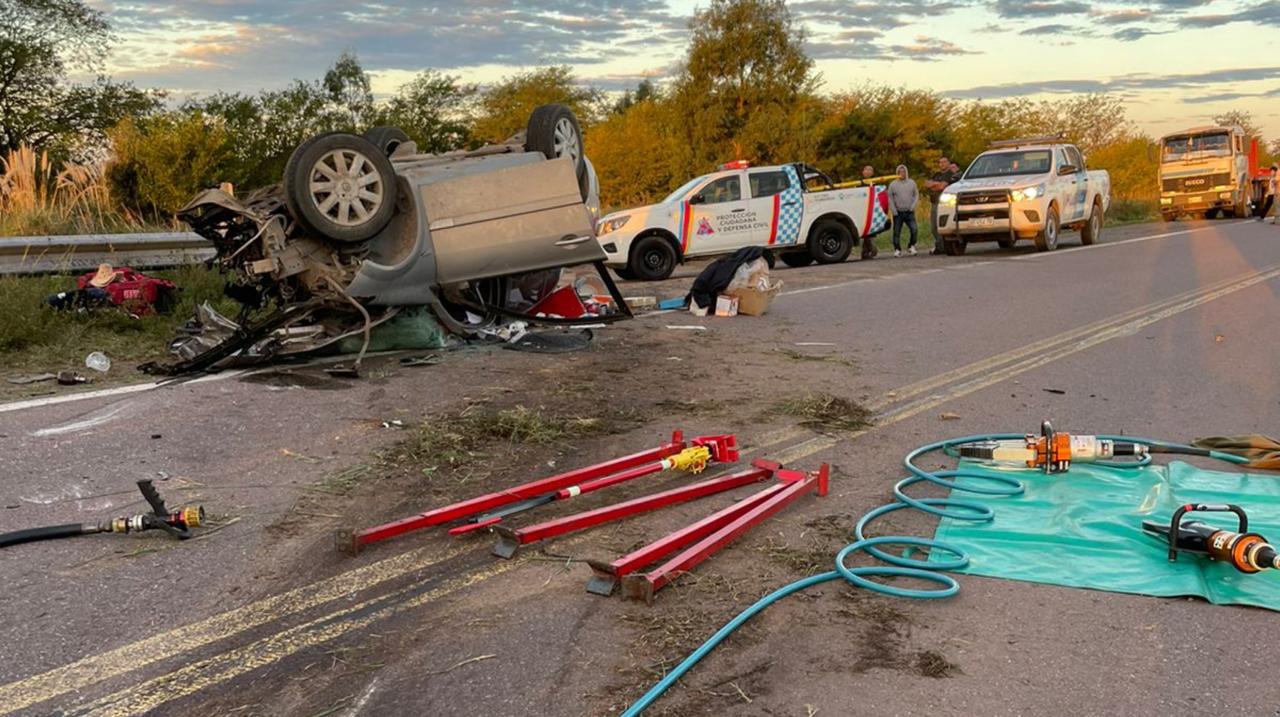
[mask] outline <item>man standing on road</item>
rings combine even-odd
[[[862,240],[861,255],[861,259],[872,259],[877,256],[878,250],[875,245],[874,238],[867,237]],[[873,186],[871,180],[875,174],[874,168],[870,165],[867,165],[862,168],[860,186]]]
[[[1271,210],[1275,201],[1277,190],[1280,189],[1280,166],[1273,164],[1267,186],[1266,195],[1262,205],[1262,209],[1257,218],[1258,221],[1264,221]],[[1272,223],[1275,223],[1274,218]]]
[[[938,167],[939,171],[933,175],[925,185],[929,192],[931,208],[930,215],[930,224],[931,232],[934,238],[934,247],[931,254],[943,254],[942,242],[939,237],[938,226],[938,208],[941,195],[947,186],[958,179],[951,169],[953,163],[945,156],[939,159]]]
[[[901,257],[900,235],[904,223],[910,231],[908,251],[909,255],[915,255],[918,232],[915,211],[919,197],[919,192],[915,182],[910,180],[906,165],[898,165],[897,170],[898,178],[890,183],[889,188],[890,205],[894,212],[892,241],[894,249],[894,257]]]

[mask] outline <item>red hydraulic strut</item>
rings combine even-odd
[[[494,555],[508,559],[515,554],[519,546],[572,532],[622,518],[710,495],[764,480],[773,474],[768,468],[753,467],[747,470],[692,484],[581,513],[518,529],[496,526],[495,530],[500,537],[493,550]]]
[[[437,525],[520,501],[538,497],[548,493],[610,475],[677,454],[686,447],[682,431],[673,431],[671,441],[656,448],[528,483],[502,491],[488,494],[457,503],[427,511],[420,514],[353,533],[348,547],[352,553],[360,551],[365,545],[394,537],[418,529]]]
[[[739,501],[687,527],[672,533],[609,563],[598,561],[587,561],[594,573],[586,588],[589,592],[606,596],[612,595],[622,578],[692,543],[710,535],[754,508],[764,500],[786,488],[786,484],[778,483]]]
[[[806,474],[798,471],[778,470],[778,476],[786,485],[781,489],[753,502],[753,506],[748,510],[653,570],[645,574],[629,575],[623,579],[623,592],[625,597],[641,599],[649,604],[653,603],[655,593],[677,576],[686,572],[760,522],[770,517],[801,495],[816,489],[819,496],[826,496],[829,488],[829,467],[824,463],[817,472]]]

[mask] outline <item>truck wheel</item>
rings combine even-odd
[[[1056,206],[1051,205],[1048,210],[1048,214],[1044,228],[1036,235],[1035,240],[1037,250],[1043,252],[1057,249],[1060,230],[1060,222]]]
[[[1012,238],[1005,239],[997,239],[997,245],[1002,249],[1013,249],[1016,243],[1016,240]]]
[[[574,163],[575,175],[578,179],[581,189],[585,183],[583,180],[587,173],[581,129],[578,120],[570,108],[562,104],[550,104],[536,107],[529,118],[526,134],[526,150],[532,152],[540,152],[549,159],[567,157]]]
[[[636,280],[636,276],[627,268],[612,268],[613,272],[620,278],[624,280],[631,281]]]
[[[394,170],[386,154],[364,138],[344,133],[331,133],[315,137],[305,142],[294,151],[287,163],[284,175],[286,201],[295,220],[309,231],[339,242],[359,242],[374,237],[389,223],[395,211],[396,199],[396,182]]]
[[[786,265],[793,268],[799,268],[811,265],[815,260],[812,255],[804,251],[794,251],[780,254],[781,261]]]
[[[408,135],[398,127],[388,126],[379,126],[370,129],[364,133],[363,137],[384,152],[387,156],[391,156],[400,145],[410,141]]]
[[[1176,218],[1176,214],[1172,212],[1165,212],[1161,211],[1161,220],[1164,222],[1173,222]]]
[[[1206,210],[1203,215],[1205,220],[1211,220],[1216,219],[1219,215],[1219,210],[1215,209],[1211,210]]]
[[[960,256],[964,255],[967,249],[967,240],[961,239],[944,239],[944,253],[948,256]]]
[[[1095,202],[1091,210],[1089,218],[1086,224],[1081,228],[1081,239],[1082,245],[1088,246],[1094,244],[1100,237],[1104,222],[1105,217],[1104,212],[1098,202]]]
[[[647,281],[658,281],[668,278],[673,273],[677,260],[676,251],[667,240],[660,236],[652,235],[638,240],[632,248],[628,265],[626,270],[638,280]]]
[[[809,255],[820,264],[831,264],[844,262],[848,257],[854,245],[853,238],[849,230],[841,223],[833,219],[826,219],[817,223],[812,230],[808,242]]]

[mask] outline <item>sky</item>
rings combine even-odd
[[[1211,122],[1213,115],[1230,110],[1248,111],[1268,138],[1280,137],[1280,2],[1273,0],[1114,0],[1097,4],[1073,0],[798,0],[787,3],[807,34],[807,51],[814,58],[826,92],[838,92],[874,82],[930,90],[959,99],[1052,98],[1079,92],[1111,92],[1128,102],[1128,116],[1153,136]],[[282,86],[295,79],[318,79],[344,49],[354,51],[373,78],[375,93],[388,94],[423,68],[438,69],[481,84],[540,65],[567,64],[587,83],[615,92],[647,78],[669,78],[687,49],[689,17],[700,4],[694,0],[457,0],[450,2],[395,0],[361,3],[335,0],[87,0],[110,19],[120,39],[107,68],[113,76],[184,97],[222,90],[250,92]]]

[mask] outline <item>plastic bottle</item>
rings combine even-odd
[[[86,367],[99,372],[106,372],[110,370],[112,363],[110,359],[103,353],[99,351],[91,352],[86,358],[85,363]]]

